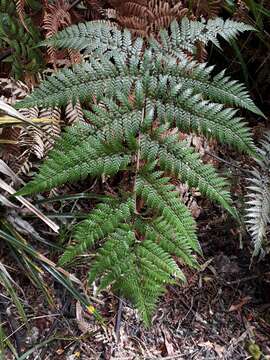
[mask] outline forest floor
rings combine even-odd
[[[103,293],[92,300],[106,321],[106,325],[100,325],[89,315],[61,288],[55,283],[51,283],[52,290],[57,294],[58,310],[47,309],[41,296],[30,286],[24,289],[26,297],[31,305],[33,316],[29,313],[30,335],[24,329],[18,330],[13,323],[16,336],[12,338],[23,353],[39,343],[44,345],[32,353],[28,359],[34,360],[65,359],[71,360],[80,359],[175,359],[270,359],[270,265],[269,257],[259,263],[250,265],[250,254],[244,241],[239,235],[237,226],[210,207],[199,220],[199,230],[204,256],[201,260],[202,268],[199,273],[186,273],[188,283],[183,287],[171,286],[160,301],[150,329],[146,329],[140,322],[136,312],[130,305],[118,299],[110,293]],[[13,359],[7,353],[6,359]],[[212,221],[207,220],[211,216]],[[82,267],[81,277],[84,271]]]

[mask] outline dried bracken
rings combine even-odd
[[[191,2],[193,3],[192,9],[196,17],[202,16],[203,17],[207,19],[217,17],[222,9],[224,2],[224,0],[197,0],[199,1],[195,1]]]
[[[28,120],[35,119],[37,122],[40,118],[39,131],[35,127],[29,126],[23,127],[19,124],[15,126],[8,126],[3,128],[0,137],[3,144],[5,145],[1,151],[1,158],[18,174],[22,173],[27,174],[33,165],[33,160],[43,158],[53,146],[54,142],[60,133],[61,113],[60,109],[56,108],[43,109],[39,110],[36,106],[32,108],[19,110]],[[19,100],[23,99],[30,91],[26,85],[19,81],[15,81],[11,79],[0,79],[0,84],[1,88],[0,95],[0,99],[10,104],[14,104]]]
[[[180,20],[188,12],[188,8],[183,5],[181,1],[147,0],[126,1],[110,0],[109,3],[115,11],[114,16],[117,23],[123,28],[127,28],[136,35],[144,37],[147,37],[151,35],[157,35],[160,29],[168,27],[173,20]]]
[[[27,25],[26,25],[24,20],[25,14],[24,8],[25,6],[25,0],[16,0],[16,10],[19,18],[21,22],[27,31],[28,31]]]
[[[49,4],[45,10],[43,22],[43,28],[46,32],[46,38],[49,38],[65,27],[71,25],[72,21],[70,11],[69,13],[70,8],[70,4],[65,0],[58,0],[53,4]],[[56,67],[56,62],[57,58],[56,49],[50,46],[48,49],[49,59],[50,63],[51,61]]]

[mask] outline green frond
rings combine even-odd
[[[264,117],[264,115],[258,107],[254,103],[250,97],[248,92],[245,86],[241,83],[235,80],[231,80],[229,76],[225,76],[225,70],[220,73],[214,77],[210,84],[205,89],[212,98],[213,100],[221,102],[226,103],[232,106],[236,106],[244,108],[254,113]],[[201,89],[204,90],[202,85]]]
[[[56,150],[52,151],[51,156],[41,167],[39,172],[32,181],[31,181],[15,194],[16,196],[25,195],[41,192],[61,185],[68,182],[74,182],[80,180],[85,179],[88,175],[92,177],[102,176],[102,174],[113,175],[119,171],[125,169],[131,160],[131,156],[121,153],[108,153],[106,146],[91,147],[88,142],[72,150],[70,156],[64,153]]]
[[[203,99],[201,94],[194,93],[191,88],[187,89],[178,85],[178,82],[174,81],[165,87],[161,82],[156,85],[154,94],[150,94],[156,99],[154,103],[158,118],[163,123],[169,122],[173,127],[174,123],[181,131],[188,132],[192,131],[218,140],[222,143],[231,145],[238,150],[246,152],[253,155],[255,154],[255,147],[253,143],[250,130],[243,121],[243,119],[235,116],[236,110],[229,108],[225,108],[220,104],[215,103]],[[162,98],[159,94],[166,92],[166,96]]]
[[[98,253],[89,274],[89,282],[93,281],[99,273],[100,277],[101,275],[99,289],[104,289],[111,284],[117,294],[131,300],[139,312],[146,325],[149,325],[151,321],[151,316],[154,310],[158,298],[164,290],[163,281],[168,281],[170,276],[166,273],[158,270],[150,263],[147,264],[152,268],[148,268],[144,257],[134,253],[134,244],[136,240],[134,232],[129,230],[128,226],[125,228],[119,229],[109,237],[104,246]],[[156,280],[150,279],[156,273]]]
[[[69,247],[64,253],[59,261],[62,265],[69,262],[77,256],[82,254],[90,248],[95,242],[108,236],[118,228],[119,228],[129,220],[134,210],[134,203],[133,199],[129,199],[126,201],[121,203],[116,201],[111,203],[98,205],[89,215],[89,217],[76,227],[74,238],[77,244]]]
[[[125,277],[120,277],[117,283],[114,287],[123,297],[128,298],[132,298],[133,303],[138,310],[144,323],[148,326],[151,324],[151,318],[156,306],[157,301],[158,297],[164,293],[164,283],[166,283],[166,276],[163,275],[164,282],[160,283],[160,280],[157,279],[154,281],[149,278],[149,276],[155,268],[149,269],[145,263],[142,259],[137,259],[135,255],[132,255],[128,264],[128,270],[125,275]],[[149,262],[148,264],[150,267],[151,265]]]
[[[164,283],[174,283],[176,278],[185,281],[185,277],[179,267],[168,252],[164,251],[159,245],[155,243],[156,237],[154,233],[147,232],[147,237],[143,242],[139,243],[131,224],[122,224],[116,228],[115,223],[112,225],[110,219],[109,231],[102,231],[102,235],[106,237],[105,243],[98,251],[96,255],[89,274],[89,281],[90,283],[100,277],[99,289],[101,290],[111,285],[124,296],[132,301],[139,311],[146,324],[150,324],[150,319],[157,300],[164,290]],[[85,233],[85,225],[81,224],[82,228],[86,237],[93,231],[92,228]],[[91,236],[91,244],[93,244],[93,239]],[[82,233],[78,237],[82,239]],[[119,216],[117,211],[116,216]]]
[[[175,84],[176,88],[181,88],[181,91],[188,90],[200,94],[205,100],[209,100],[234,107],[235,106],[246,109],[259,115],[264,116],[263,114],[254,103],[250,97],[247,90],[243,84],[235,80],[231,80],[229,76],[225,76],[225,70],[213,77],[211,75],[213,67],[207,67],[206,64],[198,64],[183,58],[180,64],[170,63],[160,71],[163,75],[168,77]]]
[[[96,255],[93,263],[90,270],[88,279],[90,283],[91,283],[98,278],[101,274],[102,276],[99,289],[104,289],[111,283],[120,277],[125,276],[126,270],[126,259],[129,258],[132,252],[132,248],[136,241],[135,235],[130,225],[120,225],[122,226],[117,228],[115,232],[111,232],[105,243],[98,251]],[[112,279],[108,284],[107,283],[108,279]],[[88,232],[86,236],[89,236]]]
[[[161,42],[151,38],[149,42],[152,47],[167,54],[172,54],[177,58],[185,56],[183,50],[187,50],[192,53],[196,53],[196,44],[198,41],[206,45],[211,42],[220,47],[218,36],[229,42],[234,39],[241,33],[245,31],[252,31],[254,28],[246,24],[227,19],[225,22],[222,18],[211,19],[206,22],[191,21],[185,17],[179,23],[173,21],[168,32],[164,28],[159,35]],[[119,51],[130,53],[132,42],[131,34],[126,30],[123,32],[116,27],[113,23],[106,21],[92,21],[90,22],[80,23],[66,28],[43,42],[42,45],[51,46],[61,49],[75,49],[91,55],[103,55],[109,57],[112,52]],[[141,40],[135,44],[141,49],[143,41]]]
[[[72,70],[68,69],[63,69],[43,82],[29,97],[18,103],[17,107],[45,106],[47,107],[52,106],[67,105],[71,100],[74,104],[79,100],[80,102],[91,101],[94,97],[98,100],[104,96],[109,98],[118,96],[124,89],[129,90],[135,85],[136,81],[141,81],[145,90],[145,96],[154,96],[158,93],[166,99],[165,94],[161,92],[162,87],[169,87],[170,92],[184,91],[187,98],[200,94],[204,100],[216,101],[228,105],[242,107],[259,114],[262,115],[259,109],[253,103],[243,85],[224,76],[223,72],[212,78],[210,75],[212,68],[208,68],[203,64],[197,64],[193,62],[189,62],[185,59],[179,63],[172,63],[169,58],[160,58],[159,54],[152,51],[146,51],[142,57],[135,55],[129,56],[123,52],[114,53],[109,59],[101,56],[100,59],[91,58],[88,62],[75,66]],[[136,53],[136,43],[131,44],[132,52]],[[211,102],[208,107],[208,113],[210,113]],[[158,90],[155,91],[155,85],[158,85]]]
[[[159,163],[162,170],[168,172],[173,176],[179,177],[182,181],[187,182],[190,187],[198,188],[201,193],[213,201],[217,202],[227,210],[236,218],[236,213],[232,205],[230,194],[226,189],[228,185],[227,181],[216,173],[215,169],[212,165],[204,164],[201,160],[199,154],[194,151],[191,147],[186,145],[184,142],[180,143],[176,141],[174,137],[167,136],[164,140],[160,137],[156,139],[152,139],[148,136],[144,136],[141,141],[142,151],[142,156],[149,161],[154,161],[155,159],[159,159]]]
[[[114,118],[115,113],[110,114],[107,110],[107,125],[101,130],[86,124],[80,124],[67,128],[65,135],[60,141],[56,143],[55,149],[51,151],[49,159],[42,165],[34,180],[30,182],[16,194],[20,195],[41,192],[66,183],[83,179],[88,176],[94,177],[104,175],[112,175],[126,168],[131,159],[131,155],[128,155],[123,145],[124,140],[131,146],[135,146],[136,142],[134,137],[139,128],[140,121],[142,116],[140,111],[129,112],[120,116],[118,112],[118,118]]]
[[[199,266],[195,258],[192,254],[192,249],[189,241],[187,241],[187,238],[182,235],[182,233],[175,232],[174,226],[167,222],[162,218],[158,218],[146,225],[146,233],[145,237],[155,238],[155,242],[166,252],[172,255],[177,256],[180,261],[185,264],[194,268],[198,268]]]
[[[79,23],[79,24],[68,27],[42,42],[41,45],[50,46],[61,49],[73,49],[81,51],[85,54],[89,54],[92,56],[102,56],[109,58],[115,53],[120,52],[124,52],[130,56],[137,56],[139,57],[142,51],[143,40],[139,38],[133,42],[131,33],[127,30],[121,31],[111,22],[107,21],[90,21],[92,22]]]
[[[176,233],[186,241],[194,251],[200,252],[200,246],[197,240],[196,231],[195,232],[196,226],[194,219],[185,205],[180,201],[179,194],[173,185],[169,183],[169,178],[163,177],[162,173],[154,172],[148,173],[146,168],[136,177],[136,186],[135,190],[136,194],[142,198],[148,206],[159,215],[163,217],[163,219],[174,227]]]
[[[65,68],[54,75],[49,77],[27,98],[17,104],[17,108],[32,107],[33,105],[46,107],[67,105],[71,101],[75,104],[78,100],[82,103],[88,100],[92,100],[94,96],[99,97],[103,96],[105,90],[108,94],[111,89],[120,88],[123,81],[124,73],[119,72],[122,70],[124,72],[124,69],[119,69],[116,64],[114,64],[110,61],[103,58],[99,61],[93,59],[89,62],[74,66],[72,70]],[[119,60],[123,57],[119,54]]]
[[[102,47],[102,43],[113,46],[111,42],[112,39],[111,32],[114,31],[121,36],[121,31],[117,30],[116,26],[114,26],[112,22],[106,21],[93,21],[81,23],[67,27],[61,31],[58,32],[54,35],[42,42],[41,45],[50,46],[61,49],[70,49],[83,50],[88,47],[92,47],[96,50],[98,47]]]
[[[218,47],[220,48],[218,37],[220,37],[229,42],[237,37],[242,32],[255,30],[252,26],[236,21],[228,19],[224,21],[222,18],[210,19],[206,22],[191,21],[186,17],[179,22],[173,21],[169,30],[164,29],[160,31],[159,37],[161,41],[158,41],[154,39],[150,39],[150,44],[156,49],[160,49],[164,53],[172,55],[174,58],[181,59],[185,56],[184,49],[194,54],[196,53],[196,43],[199,42],[206,45],[210,42],[214,43]]]
[[[160,245],[156,243],[156,238],[152,233],[151,237],[149,232],[147,238],[143,241],[141,246],[138,246],[136,253],[140,258],[146,258],[159,269],[166,273],[173,278],[175,277],[179,279],[184,282],[186,281],[185,277],[183,273],[177,264],[173,259],[168,252],[164,251]]]

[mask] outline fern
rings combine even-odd
[[[140,38],[133,42],[130,32],[118,30],[108,23],[98,22],[93,22],[71,26],[45,42],[46,45],[61,48],[72,48],[80,51],[85,50],[85,54],[91,54],[91,60],[83,65],[74,67],[73,71],[67,69],[53,77],[49,78],[33,95],[33,104],[39,104],[37,100],[41,100],[40,105],[44,103],[44,95],[46,99],[46,106],[53,106],[59,104],[65,104],[70,97],[74,103],[78,99],[82,101],[89,99],[89,92],[96,96],[103,93],[103,85],[112,87],[112,83],[118,80],[123,81],[129,71],[135,76],[139,77],[141,72],[145,69],[144,65],[151,66],[151,61],[156,61],[156,67],[160,67],[160,75],[168,76],[168,81],[174,81],[176,86],[182,85],[178,92],[188,89],[204,95],[206,99],[245,108],[262,116],[262,112],[252,102],[244,86],[226,76],[224,71],[212,78],[211,73],[213,68],[202,64],[198,64],[187,59],[183,51],[188,50],[194,53],[195,45],[198,40],[206,44],[210,41],[218,45],[217,35],[221,36],[228,41],[235,38],[240,31],[252,30],[250,26],[228,20],[224,21],[220,19],[210,20],[206,23],[193,22],[184,18],[179,26],[175,21],[171,25],[170,34],[165,30],[161,31],[161,44],[153,39],[149,40],[150,51],[143,57],[146,58],[139,63],[143,49],[143,42]],[[166,67],[159,64],[161,55],[167,63]],[[180,64],[170,64],[169,60],[170,56],[177,62],[181,60]],[[31,106],[31,96],[25,106]],[[190,98],[191,94],[187,93],[185,101]],[[114,57],[115,64],[112,64],[111,57]],[[209,113],[213,104],[208,105]],[[207,109],[204,103],[201,108]],[[218,108],[212,110],[219,112]],[[138,74],[135,73],[135,66]],[[131,76],[128,81],[132,81]]]
[[[88,106],[84,113],[89,123],[77,122],[67,129],[34,179],[17,193],[23,195],[44,191],[68,182],[73,182],[86,177],[103,177],[125,172],[130,176],[120,176],[118,196],[97,205],[86,220],[75,227],[74,241],[61,257],[61,264],[69,263],[78,256],[98,246],[89,274],[89,282],[99,279],[99,288],[103,289],[110,285],[121,295],[131,299],[140,312],[145,322],[149,322],[159,295],[163,293],[165,284],[185,280],[182,270],[184,264],[198,269],[196,254],[202,253],[196,235],[196,224],[188,209],[181,201],[173,180],[178,178],[192,187],[197,187],[201,193],[230,212],[233,216],[237,216],[228,189],[228,182],[218,175],[213,166],[203,163],[197,153],[185,142],[180,142],[178,131],[195,132],[220,141],[248,154],[255,154],[256,150],[249,130],[241,118],[237,116],[235,106],[245,108],[260,114],[260,110],[255,106],[242,85],[229,79],[222,73],[213,78],[211,74],[212,68],[187,60],[186,56],[176,57],[166,46],[133,38],[127,30],[122,32],[105,24],[96,23],[70,27],[49,40],[52,46],[72,46],[72,34],[84,34],[77,48],[87,50],[91,55],[89,60],[71,69],[65,69],[48,78],[25,100],[19,103],[19,107],[34,106],[55,106],[80,103]],[[224,32],[228,38],[238,31],[247,29],[232,23],[228,23],[214,35]],[[206,26],[189,23],[191,44],[197,40],[192,29]],[[178,28],[180,36],[187,38],[187,33],[181,35],[181,28],[186,28],[186,18],[180,25],[172,24],[172,29]],[[174,32],[167,33],[167,40],[176,50]],[[187,43],[179,41],[176,46],[184,51]],[[173,256],[179,257],[177,263]]]
[[[270,134],[269,132],[265,134],[264,138],[261,142],[261,146],[260,150],[261,154],[261,159],[255,159],[260,169],[255,168],[250,172],[250,176],[248,180],[250,184],[248,187],[248,199],[246,203],[247,207],[246,221],[247,227],[250,233],[254,246],[253,256],[264,255],[264,250],[263,245],[267,239],[267,233],[269,229],[270,217],[270,178],[269,174],[270,158]]]
[[[199,41],[206,46],[210,41],[220,48],[220,44],[217,37],[218,36],[227,41],[235,40],[239,33],[246,31],[255,30],[251,26],[243,23],[230,20],[224,20],[220,18],[212,19],[205,22],[191,21],[185,16],[180,23],[173,21],[168,30],[164,29],[159,32],[159,39],[158,41],[153,37],[148,40],[153,48],[157,47],[161,52],[163,48],[166,55],[172,54],[177,58],[186,50],[194,54],[196,51],[196,45]],[[85,52],[87,54],[112,52],[112,50],[131,51],[130,45],[132,41],[130,32],[120,30],[112,23],[108,21],[93,21],[71,26],[59,32],[54,36],[43,42],[44,45],[51,46],[61,49],[70,48]]]
[[[22,78],[25,73],[35,74],[37,72],[42,68],[43,64],[42,54],[36,46],[41,40],[41,35],[37,27],[32,22],[30,17],[26,16],[23,17],[23,2],[19,1],[15,2],[14,0],[2,0],[0,6],[0,37],[1,47],[8,47],[12,49],[12,53],[5,61],[10,62],[12,75],[16,78]],[[16,8],[16,3],[18,7],[19,15],[17,15]]]
[[[160,35],[160,43],[156,40],[151,40],[152,43],[175,56],[179,58],[179,49],[186,50],[193,54],[196,53],[196,43],[199,42],[206,45],[210,42],[214,43],[218,47],[220,48],[220,44],[217,36],[229,42],[237,37],[239,33],[246,31],[255,30],[250,26],[240,22],[236,22],[229,19],[225,20],[221,18],[211,19],[206,22],[191,21],[184,17],[180,24],[175,21],[170,25],[169,31],[165,29],[161,30]]]

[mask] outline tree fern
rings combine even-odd
[[[17,193],[23,195],[44,191],[68,182],[73,182],[86,177],[107,177],[124,172],[129,175],[120,177],[117,197],[99,204],[90,212],[89,217],[75,228],[74,239],[61,258],[61,264],[65,264],[94,247],[98,247],[89,274],[90,282],[98,279],[100,290],[110,285],[121,295],[131,299],[140,312],[145,322],[149,323],[158,297],[164,290],[164,284],[186,279],[180,267],[184,265],[198,268],[196,255],[202,253],[197,239],[195,222],[187,208],[181,201],[173,180],[179,179],[192,187],[197,187],[201,193],[230,212],[233,216],[237,216],[228,189],[227,181],[218,175],[213,166],[203,163],[198,153],[185,142],[180,142],[178,131],[193,132],[218,140],[248,154],[256,154],[250,132],[242,118],[236,115],[236,105],[260,114],[260,110],[255,106],[242,85],[227,78],[223,72],[212,78],[211,67],[188,60],[184,52],[198,40],[205,35],[205,42],[215,39],[218,33],[227,39],[248,28],[233,22],[193,23],[184,19],[180,25],[172,24],[171,30],[160,43],[151,40],[147,43],[140,39],[134,39],[127,30],[122,32],[105,24],[90,24],[74,26],[58,34],[49,41],[52,46],[74,46],[91,54],[90,59],[71,69],[65,69],[48,78],[25,100],[19,103],[19,107],[65,105],[71,102],[76,104],[78,100],[88,108],[84,112],[88,123],[79,122],[68,128],[34,179]],[[72,39],[73,34],[82,39],[76,44]],[[183,56],[171,55],[178,50]],[[211,29],[204,35],[204,28]],[[176,41],[176,35],[184,38]],[[159,37],[164,38],[165,31]]]
[[[253,256],[259,255],[263,256],[264,252],[264,245],[267,239],[267,234],[269,230],[270,218],[270,177],[269,173],[270,161],[270,134],[268,131],[261,142],[260,154],[262,158],[255,159],[259,167],[260,168],[254,168],[250,173],[248,191],[248,199],[246,203],[247,206],[246,223],[252,239],[254,247]]]

